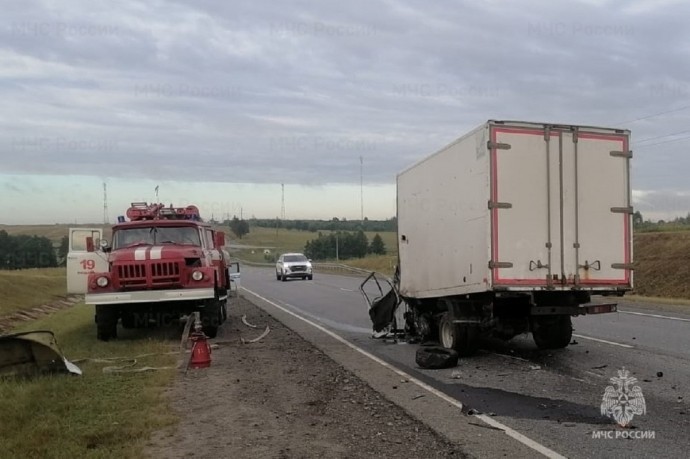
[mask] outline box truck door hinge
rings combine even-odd
[[[628,151],[610,151],[610,156],[614,157],[618,157],[630,159],[634,156],[631,150]]]
[[[513,267],[513,263],[509,262],[500,262],[490,261],[489,264],[489,269],[502,268],[511,268]]]
[[[613,213],[618,213],[633,214],[634,212],[632,205],[627,207],[613,207],[609,210]]]
[[[489,201],[488,204],[488,208],[491,209],[497,208],[498,209],[508,209],[512,208],[512,204],[510,203],[505,202]]]
[[[634,268],[633,264],[631,263],[613,263],[611,266],[611,268],[616,269],[626,269],[633,270]]]
[[[491,150],[494,149],[504,149],[506,150],[511,149],[511,145],[506,143],[502,143],[489,141],[487,143],[487,148]]]

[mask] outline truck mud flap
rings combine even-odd
[[[390,280],[379,274],[377,278],[377,273],[372,272],[360,285],[360,289],[369,307],[369,316],[372,322],[374,332],[380,332],[390,326],[394,321],[396,311],[401,302],[399,295],[393,284]],[[380,281],[386,282],[388,288],[385,293]]]

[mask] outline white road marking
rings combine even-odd
[[[351,292],[355,292],[356,291],[352,289],[340,288],[341,291]]]
[[[290,315],[312,326],[352,349],[395,373],[461,410],[464,406],[460,401],[451,397],[419,380],[370,353],[353,344],[341,336],[310,320],[294,312],[289,310],[262,296],[242,286],[242,289],[273,306]],[[505,425],[486,415],[475,415],[475,417],[481,420],[490,426],[504,431],[509,436],[532,449],[551,459],[566,459],[565,457],[543,445],[525,436]]]
[[[644,313],[618,310],[619,313],[623,313],[627,314],[643,316],[672,320],[682,321],[686,322],[690,322],[690,319],[684,318],[674,317],[655,314]]]
[[[586,336],[582,335],[574,334],[572,336],[580,338],[594,341],[612,345],[618,346],[626,348],[634,348],[634,346],[626,344],[600,339]]]
[[[147,247],[141,247],[143,248],[139,248],[135,249],[135,260],[146,260],[146,252],[150,249]]]

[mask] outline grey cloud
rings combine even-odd
[[[367,183],[392,183],[396,173],[489,118],[582,123],[608,126],[683,105],[690,95],[688,37],[684,22],[690,8],[682,3],[654,9],[641,2],[582,2],[574,6],[545,1],[426,3],[407,1],[298,2],[271,4],[253,1],[223,2],[204,0],[198,2],[120,3],[116,9],[87,9],[78,1],[63,2],[59,14],[36,2],[8,8],[0,28],[0,54],[7,61],[0,84],[5,110],[1,113],[0,156],[7,173],[104,174],[115,177],[187,180],[198,176],[210,181],[268,183],[359,183],[359,156],[365,157]],[[685,187],[684,142],[656,146],[642,142],[633,162],[635,183],[638,188]],[[628,124],[637,140],[683,130],[690,110]]]

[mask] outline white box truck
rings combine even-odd
[[[632,288],[632,214],[630,176],[630,133],[626,130],[584,126],[508,121],[489,121],[404,171],[397,176],[397,208],[399,263],[394,282],[397,291],[382,301],[370,302],[374,330],[383,329],[395,316],[396,302],[406,302],[405,330],[426,339],[437,338],[443,346],[466,356],[476,351],[479,336],[489,334],[506,339],[531,331],[539,348],[560,348],[569,345],[572,335],[571,316],[616,311],[616,304],[589,304],[591,295],[621,295]]]

